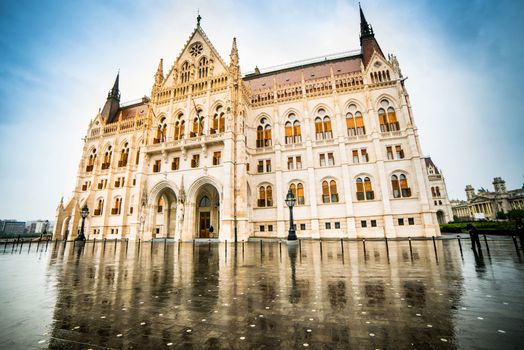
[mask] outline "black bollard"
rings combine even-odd
[[[413,261],[413,253],[412,246],[411,237],[408,237],[408,238],[410,253],[411,260]]]
[[[281,245],[282,241],[280,239],[279,241],[279,254],[281,257]]]
[[[520,255],[518,245],[516,238],[516,236],[512,236],[512,237],[516,251],[518,255]]]
[[[7,248],[8,240],[7,238],[4,245],[4,253],[6,249]]]
[[[301,255],[301,239],[297,240],[299,241],[299,251]]]
[[[107,238],[104,238],[103,241],[103,248],[105,252],[105,249]]]
[[[362,238],[362,246],[364,249],[364,257],[365,259],[367,254],[366,251],[366,239],[364,238]]]
[[[386,235],[385,239],[386,249],[387,256],[389,257],[389,252],[388,239]]]
[[[126,252],[127,254],[128,246],[129,238],[126,238]]]
[[[259,243],[260,241],[260,253],[262,257],[263,251],[263,246],[262,239],[260,239]]]
[[[153,241],[154,243],[153,239],[152,237],[151,242],[150,248],[151,256],[152,258],[153,248]]]
[[[93,243],[92,252],[94,252],[96,243],[96,237],[93,238]]]
[[[46,240],[46,244],[45,247],[47,251],[48,243],[49,243],[49,239]]]
[[[322,240],[319,240],[320,244],[320,248],[321,260],[322,260],[323,253],[322,244]]]
[[[438,262],[438,256],[436,244],[435,237],[436,236],[432,236],[432,238],[434,249],[436,261]]]
[[[73,240],[73,248],[74,248],[76,244],[76,240]]]
[[[483,236],[485,243],[488,256],[490,255],[490,252],[488,243],[487,238],[485,234],[483,234]]]
[[[116,252],[117,243],[117,240],[115,237],[114,242],[114,248]]]
[[[164,240],[164,250],[168,249],[167,248],[167,237],[165,237]]]
[[[32,241],[33,240],[30,240],[28,248],[28,252],[29,252],[31,247]]]
[[[341,245],[341,249],[342,259],[343,264],[345,263],[344,260],[344,247],[343,240],[341,237],[340,241]]]
[[[463,257],[463,252],[462,248],[460,235],[457,235],[457,238],[459,246],[461,257]]]
[[[178,240],[178,244],[177,249],[179,255],[180,253],[180,239]]]
[[[211,246],[211,241],[209,238],[208,243],[208,252],[210,252]]]
[[[16,239],[13,239],[12,248],[11,252],[13,252],[15,248],[15,243]],[[518,253],[518,250],[517,251]]]
[[[245,241],[243,239],[242,241],[242,256],[244,259],[244,245]]]

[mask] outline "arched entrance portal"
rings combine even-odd
[[[175,234],[176,210],[177,204],[175,192],[167,186],[158,193],[153,204],[152,211],[152,238],[173,238]]]
[[[195,237],[202,238],[218,238],[220,226],[219,194],[216,188],[210,184],[205,184],[198,190],[196,198],[195,207],[196,212],[195,215]]]
[[[446,223],[445,216],[444,212],[442,210],[438,210],[436,214],[437,215],[437,219],[439,224],[444,224]]]

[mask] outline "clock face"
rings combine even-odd
[[[190,54],[195,57],[202,53],[203,49],[203,47],[201,43],[197,42],[198,43],[194,43],[190,48]]]

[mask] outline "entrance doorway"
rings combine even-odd
[[[199,229],[199,236],[202,238],[210,238],[210,232],[211,224],[210,217],[210,212],[200,212]]]
[[[220,224],[219,194],[215,187],[209,183],[201,187],[198,192],[196,197],[195,236],[199,238],[218,238],[219,234]]]

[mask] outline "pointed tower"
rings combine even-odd
[[[359,2],[360,18],[360,41],[363,59],[364,68],[365,66],[366,68],[374,52],[384,57],[384,55],[377,41],[376,41],[372,27],[367,21],[364,14]]]
[[[163,64],[163,59],[161,58],[156,72],[155,75],[155,79],[154,84],[152,89],[151,98],[154,99],[156,94],[159,90],[161,86],[164,81]]]
[[[236,41],[236,37],[234,37],[233,40],[232,47],[230,55],[230,71],[233,75],[235,79],[235,80],[239,78],[240,74],[239,58],[237,45]]]
[[[118,113],[120,100],[119,83],[119,73],[118,73],[113,86],[111,90],[109,91],[107,99],[101,113],[103,120],[107,123],[111,123],[115,121]]]

